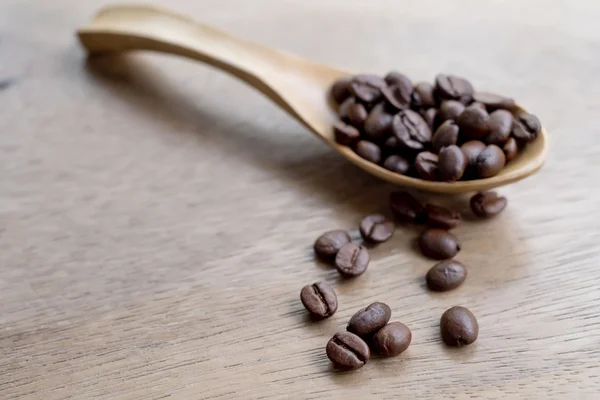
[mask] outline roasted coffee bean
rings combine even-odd
[[[315,241],[314,246],[314,250],[317,255],[322,258],[327,259],[333,259],[336,255],[342,246],[351,242],[351,238],[348,232],[343,230],[333,230],[327,232],[323,234]]]
[[[348,243],[340,248],[335,258],[335,266],[340,274],[345,277],[355,277],[364,273],[368,266],[370,259],[367,249],[363,246],[353,243]]]
[[[358,100],[364,103],[373,103],[380,99],[381,95],[381,89],[386,86],[386,82],[380,77],[375,75],[364,74],[362,75],[358,75],[353,78],[350,84],[350,91]]]
[[[453,258],[461,249],[458,239],[452,234],[446,230],[434,228],[430,228],[422,232],[419,238],[419,246],[423,254],[427,257],[440,260]]]
[[[409,163],[406,159],[399,155],[390,155],[384,160],[383,167],[393,172],[400,174],[404,174],[408,171],[409,167]],[[393,137],[389,139],[395,138]]]
[[[389,154],[397,153],[402,147],[401,148],[400,142],[395,136],[391,136],[387,139],[386,139],[382,147],[382,151],[383,150]]]
[[[349,122],[348,113],[349,115],[349,110],[352,105],[356,103],[356,101],[353,97],[349,97],[341,103],[338,109],[338,115],[341,120],[345,122]]]
[[[515,101],[513,99],[491,93],[487,92],[474,92],[473,99],[477,102],[483,103],[488,109],[488,110],[493,111],[499,109],[505,109],[510,110],[514,109],[515,105]]]
[[[350,77],[343,77],[334,82],[331,88],[330,93],[332,98],[335,103],[340,104],[349,97],[351,96],[350,85],[352,78]]]
[[[494,176],[500,172],[505,165],[506,159],[503,151],[497,145],[488,145],[484,150],[479,153],[475,165],[478,177],[481,178],[486,178]]]
[[[437,175],[440,180],[448,182],[454,182],[462,177],[467,166],[467,160],[460,148],[454,144],[441,149],[439,153],[438,162],[438,173]]]
[[[501,196],[494,192],[484,192],[482,193],[478,193],[471,198],[470,205],[472,210],[475,215],[481,218],[486,218],[494,216],[504,210],[507,205],[507,201],[506,197]]]
[[[435,107],[434,89],[433,85],[426,82],[419,82],[414,87],[412,99],[412,107],[419,109],[425,109]]]
[[[475,166],[476,164],[477,158],[482,151],[487,147],[483,142],[476,140],[472,140],[465,143],[460,147],[467,160],[468,166]]]
[[[384,97],[387,102],[393,109],[398,110],[409,108],[411,104],[412,94],[413,89],[412,86],[407,86],[406,84],[398,83],[382,88],[382,93]]]
[[[412,339],[412,334],[409,328],[400,322],[391,322],[380,329],[372,338],[371,343],[374,351],[385,357],[391,357],[399,355],[409,347]]]
[[[371,142],[364,140],[360,140],[356,145],[355,152],[361,157],[373,163],[378,164],[381,160],[381,149],[375,144]]]
[[[521,140],[526,142],[530,142],[536,138],[541,130],[541,123],[535,115],[526,113],[522,113],[515,118],[513,125],[512,134],[516,139]]]
[[[426,283],[430,290],[442,292],[454,289],[461,285],[465,280],[467,275],[467,271],[464,265],[457,261],[453,260],[445,260],[437,263],[429,270],[426,276]]]
[[[418,174],[421,179],[433,181],[437,180],[438,176],[438,155],[427,151],[418,154],[415,160],[415,168]]]
[[[328,341],[326,348],[326,353],[328,357],[336,367],[346,369],[356,369],[360,368],[366,364],[370,357],[370,350],[368,345],[358,336],[350,332],[338,332]]]
[[[432,138],[432,149],[434,153],[438,153],[444,147],[457,144],[459,133],[459,128],[453,120],[447,120],[439,126],[439,127],[435,132]]]
[[[516,140],[512,137],[510,137],[504,144],[502,149],[505,155],[506,161],[507,162],[511,161],[517,156],[518,152],[518,146]]]
[[[502,147],[507,140],[512,130],[513,116],[509,111],[501,109],[491,113],[489,121],[489,132],[484,139],[485,142],[489,144],[494,144]]]
[[[358,128],[362,128],[368,116],[368,113],[364,105],[360,103],[354,103],[350,105],[347,111],[347,115],[348,119],[352,125]]]
[[[391,310],[389,306],[381,302],[375,302],[365,308],[358,311],[352,316],[347,326],[347,331],[351,332],[363,338],[367,337],[376,332],[387,324],[391,316]]]
[[[384,80],[389,86],[396,85],[408,86],[412,87],[412,81],[406,76],[405,75],[395,71],[391,71],[385,76]]]
[[[408,149],[421,150],[425,144],[430,142],[432,134],[427,124],[419,114],[411,110],[401,110],[393,117],[392,128],[393,133],[399,140],[402,146]]]
[[[391,133],[393,116],[386,111],[384,103],[379,103],[370,112],[364,124],[364,133],[366,137],[372,140],[377,140]]]
[[[419,201],[407,192],[392,192],[390,195],[390,204],[393,215],[398,220],[406,222],[421,222],[425,214],[424,208]]]
[[[447,310],[442,316],[440,322],[441,335],[443,340],[447,345],[458,347],[464,345],[468,345],[472,343],[477,339],[479,330],[478,322],[473,314],[465,307],[456,306]]]
[[[426,122],[431,131],[433,132],[436,126],[436,122],[438,111],[436,108],[430,108],[426,110],[421,112],[421,114],[423,118]]]
[[[304,286],[300,294],[301,301],[308,312],[309,311],[314,317],[321,318],[327,318],[333,315],[337,311],[338,305],[336,293],[330,285],[324,282],[317,282],[310,285]]]
[[[469,107],[481,108],[480,109],[487,112],[487,108],[486,107],[483,103],[479,102],[474,102],[469,105]]]
[[[455,120],[462,114],[465,109],[465,105],[455,100],[446,100],[441,103],[439,110],[437,114],[437,120],[440,124],[447,120]]]
[[[394,223],[381,214],[370,214],[361,221],[359,228],[362,238],[367,241],[378,243],[386,241],[393,235],[394,229]]]
[[[463,78],[452,75],[440,74],[436,76],[435,85],[436,95],[443,99],[447,99],[458,100],[465,104],[470,103],[472,99],[474,90],[470,82]]]
[[[487,135],[490,130],[490,117],[487,111],[480,109],[482,108],[469,106],[460,114],[456,121],[460,129],[461,135],[463,135],[467,138],[474,139],[478,139]]]
[[[352,126],[340,121],[336,121],[334,124],[334,136],[337,143],[344,145],[349,146],[358,141],[360,137],[360,131],[356,128]]]
[[[431,204],[427,204],[425,207],[425,211],[427,216],[426,224],[431,227],[445,229],[451,229],[455,228],[459,225],[461,220],[461,216],[460,212],[447,209],[447,208]]]

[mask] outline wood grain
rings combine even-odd
[[[198,1],[170,0],[169,7],[253,40],[351,70],[382,72],[395,67],[417,80],[431,80],[439,70],[470,76],[477,87],[513,95],[545,121],[552,145],[547,165],[534,177],[502,189],[510,203],[505,213],[490,222],[467,221],[455,231],[464,244],[459,259],[470,267],[467,282],[454,292],[433,295],[425,290],[423,276],[432,264],[413,251],[414,228],[400,226],[392,240],[372,250],[370,269],[360,278],[342,282],[336,271],[314,260],[311,244],[324,229],[355,228],[363,214],[387,210],[388,186],[349,164],[255,91],[208,67],[175,58],[143,54],[86,62],[73,34],[105,2],[99,1],[4,0],[0,9],[0,343],[0,399],[210,399],[299,398],[597,399],[600,394],[600,254],[599,191],[600,141],[595,115],[599,109],[600,3],[592,1],[470,1],[437,2],[431,1]],[[355,373],[335,373],[325,356],[324,345],[357,309],[377,300],[390,304],[393,316],[413,329],[413,345],[399,358],[374,360]],[[458,350],[444,348],[437,328],[442,311],[453,305],[466,305],[479,317],[480,337],[474,345]],[[302,285],[324,279],[338,290],[340,306],[333,319],[311,324],[298,298]],[[437,197],[435,202],[465,207],[467,197]]]

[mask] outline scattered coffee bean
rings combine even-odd
[[[460,147],[467,160],[468,166],[475,166],[476,164],[477,158],[482,151],[487,147],[483,142],[476,140],[472,140],[465,143]]]
[[[344,145],[349,146],[355,143],[359,140],[360,136],[360,131],[354,127],[345,123],[340,121],[336,121],[334,125],[334,136],[337,143]]]
[[[515,118],[512,131],[512,135],[517,139],[522,141],[529,142],[535,139],[538,135],[541,130],[541,125],[539,120],[535,115],[526,113],[522,113]]]
[[[386,87],[382,89],[382,93],[384,97],[387,102],[392,108],[396,110],[400,110],[409,108],[411,104],[412,95],[413,87],[402,83],[397,83]]]
[[[454,100],[446,100],[441,103],[437,116],[438,122],[442,123],[447,120],[455,120],[464,112],[465,108],[464,104],[458,101]]]
[[[426,276],[426,282],[430,290],[442,292],[454,289],[461,285],[465,280],[467,275],[467,271],[463,264],[454,260],[445,260],[437,263],[429,270]]]
[[[398,138],[402,146],[409,149],[419,150],[423,148],[426,144],[430,142],[432,134],[425,120],[417,113],[411,110],[401,110],[393,117],[392,128],[393,134]]]
[[[489,121],[489,132],[484,139],[485,142],[489,144],[494,144],[502,147],[507,140],[512,130],[513,118],[512,114],[506,110],[501,109],[491,113]]]
[[[387,324],[391,316],[391,310],[389,306],[381,302],[375,302],[365,308],[358,311],[352,316],[347,326],[347,331],[351,332],[363,338],[367,337],[376,332]]]
[[[384,103],[379,103],[372,109],[364,123],[364,133],[367,138],[374,140],[378,140],[391,133],[393,116],[386,111]]]
[[[461,248],[459,241],[455,236],[446,230],[435,228],[430,228],[422,232],[419,238],[418,243],[423,255],[430,258],[440,260],[453,258],[460,250]]]
[[[467,160],[460,148],[454,144],[441,149],[439,153],[438,162],[438,176],[440,180],[448,182],[454,182],[462,177],[467,166]]]
[[[385,357],[391,357],[399,355],[409,347],[412,338],[412,334],[409,328],[400,322],[391,322],[377,331],[371,341],[374,351]]]
[[[486,178],[494,176],[500,172],[506,163],[506,159],[503,151],[497,145],[488,145],[484,150],[479,153],[475,164],[477,172],[479,178]]]
[[[336,293],[330,285],[324,282],[316,282],[315,284],[304,286],[300,294],[301,301],[306,309],[314,316],[318,318],[327,318],[333,315],[337,311],[338,305]]]
[[[438,111],[436,108],[430,108],[421,113],[423,118],[426,122],[429,128],[432,132],[435,130]]]
[[[415,160],[415,168],[418,174],[422,179],[427,180],[433,181],[437,180],[438,176],[438,155],[427,151],[425,151],[418,154]]]
[[[427,204],[425,207],[425,211],[427,216],[426,224],[431,227],[445,229],[451,229],[455,228],[459,225],[461,220],[461,216],[460,212],[447,209],[447,208],[431,204]]]
[[[517,156],[518,152],[518,146],[516,140],[512,137],[510,137],[504,144],[502,150],[503,148],[504,155],[505,153],[506,162],[512,161]]]
[[[421,222],[425,214],[424,208],[419,201],[407,192],[392,192],[390,195],[390,204],[393,215],[398,220],[406,222]]]
[[[515,106],[515,102],[513,99],[491,93],[487,92],[475,92],[473,96],[474,100],[477,102],[483,103],[491,112],[498,109],[503,109],[512,110]]]
[[[475,215],[481,218],[488,218],[496,215],[503,211],[507,205],[507,201],[506,197],[501,196],[494,192],[484,192],[482,193],[478,193],[471,198],[470,205],[472,210]]]
[[[323,234],[315,241],[314,246],[314,250],[317,255],[322,258],[327,259],[333,259],[337,254],[340,249],[346,244],[351,243],[351,238],[348,232],[343,230],[333,230]]]
[[[356,145],[355,152],[361,157],[373,163],[379,163],[381,160],[381,149],[375,143],[364,140],[360,140]]]
[[[453,120],[447,120],[438,127],[433,136],[432,141],[432,149],[434,153],[438,153],[444,147],[457,144],[459,133],[459,128]]]
[[[336,367],[347,369],[356,369],[360,368],[366,364],[370,357],[370,350],[367,344],[358,336],[350,332],[338,332],[328,341],[326,348],[326,353],[328,357]]]
[[[332,85],[331,90],[331,96],[335,103],[340,104],[349,97],[351,96],[350,85],[352,78],[350,77],[344,77],[339,79]]]
[[[363,246],[353,243],[347,243],[340,248],[335,258],[335,266],[340,274],[345,277],[355,277],[364,273],[368,266],[370,259],[367,249]]]
[[[463,78],[452,75],[439,74],[436,78],[435,83],[436,83],[435,90],[438,96],[443,99],[447,99],[458,100],[465,104],[470,103],[472,99],[474,90],[470,82]]]
[[[347,111],[347,115],[348,119],[352,125],[358,128],[364,125],[368,115],[368,113],[364,105],[360,103],[354,103],[349,106]]]
[[[381,214],[370,214],[361,221],[359,229],[364,240],[376,243],[387,241],[393,234],[394,230],[394,223]]]
[[[445,343],[450,346],[454,346],[458,347],[464,345],[468,345],[472,343],[477,339],[479,330],[478,322],[473,314],[465,307],[456,306],[447,310],[442,316],[440,322],[440,326],[442,338]]]
[[[480,109],[482,108],[469,106],[460,114],[456,121],[460,129],[461,134],[470,139],[478,139],[487,135],[490,129],[490,117],[487,111]]]
[[[391,71],[385,76],[384,80],[389,86],[396,85],[408,86],[412,87],[412,83],[410,79],[408,77],[401,73],[395,71]]]
[[[404,174],[408,171],[409,167],[408,161],[399,155],[391,155],[385,159],[383,164],[384,168],[399,174]],[[395,139],[394,137],[389,139]]]
[[[350,91],[358,100],[366,104],[373,103],[380,99],[381,95],[381,89],[387,85],[381,77],[374,75],[364,74],[355,76],[350,83]]]
[[[412,98],[412,104],[413,108],[420,109],[427,109],[435,106],[434,91],[434,86],[426,82],[420,82],[415,85]]]

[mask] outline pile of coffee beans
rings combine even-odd
[[[411,80],[399,72],[390,72],[384,77],[365,74],[341,78],[332,85],[330,95],[337,108],[340,120],[334,126],[334,137],[339,144],[352,147],[359,156],[396,173],[413,176],[426,180],[451,182],[459,180],[489,178],[499,173],[505,165],[516,157],[519,151],[538,136],[541,130],[541,124],[537,117],[521,110],[513,99],[490,93],[475,91],[471,83],[462,77],[441,74],[436,77],[433,85],[425,82],[413,84]]]

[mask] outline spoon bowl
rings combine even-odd
[[[334,139],[332,125],[338,118],[329,101],[329,88],[335,80],[352,73],[317,63],[233,36],[180,15],[152,7],[119,5],[106,8],[100,11],[88,25],[78,30],[78,38],[90,54],[100,54],[141,50],[169,53],[201,61],[223,70],[239,78],[260,91],[304,125],[314,134],[348,160],[369,173],[396,185],[432,192],[445,193],[477,192],[508,184],[532,175],[542,167],[547,153],[547,135],[544,127],[536,139],[530,144],[495,177],[468,181],[446,182],[427,181],[391,172],[358,156],[351,148],[337,144]]]

